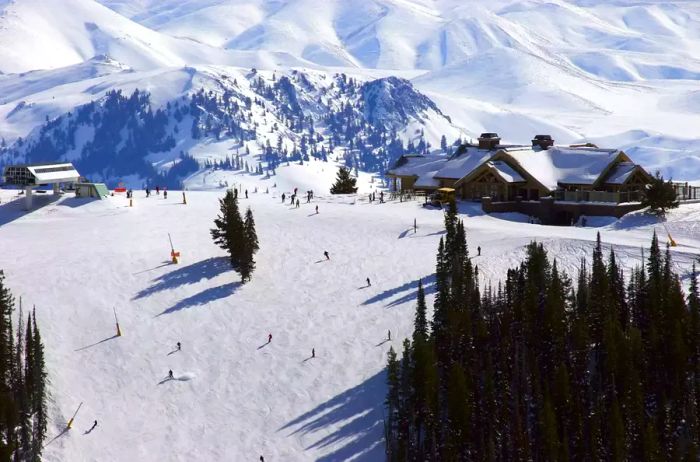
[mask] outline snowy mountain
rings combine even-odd
[[[549,134],[560,144],[583,142],[623,149],[634,161],[674,179],[700,182],[700,2],[687,0],[121,0],[0,0],[0,164],[68,159],[90,179],[125,183],[136,190],[132,206],[119,193],[99,201],[37,193],[33,212],[24,213],[19,192],[0,188],[0,251],[8,285],[27,307],[35,305],[45,347],[50,386],[49,415],[44,461],[208,460],[325,461],[377,461],[383,458],[386,353],[411,335],[418,281],[425,285],[429,307],[435,290],[435,251],[445,232],[442,212],[422,207],[414,200],[367,201],[368,193],[380,194],[385,168],[403,152],[449,155],[454,141],[477,137],[480,132],[498,132],[505,142],[527,143],[534,134]],[[562,270],[573,276],[600,233],[606,252],[613,247],[625,271],[638,264],[653,232],[678,242],[670,251],[682,284],[700,255],[700,205],[691,203],[669,213],[665,222],[637,212],[620,219],[591,218],[588,227],[541,227],[519,213],[485,215],[477,204],[459,204],[469,243],[482,285],[496,284],[506,268],[520,265],[527,243],[541,241]],[[237,186],[242,207],[254,210],[260,245],[254,279],[242,286],[209,234],[223,188]],[[327,195],[339,165],[351,165],[359,187],[358,195]],[[296,190],[316,192],[313,202],[293,208],[280,199]],[[137,191],[146,182],[170,186],[169,199]],[[182,261],[171,265],[169,236]],[[82,401],[73,429],[65,431],[67,421]],[[114,336],[114,315],[118,315],[123,337]]]
[[[497,131],[508,142],[525,142],[535,133],[549,133],[562,143],[606,138],[612,147],[630,146],[640,161],[659,168],[678,179],[698,180],[699,168],[678,168],[678,159],[699,156],[693,131],[698,125],[697,82],[700,78],[700,34],[695,26],[700,20],[700,4],[686,1],[621,1],[564,0],[548,1],[498,0],[492,2],[445,0],[333,0],[318,2],[307,0],[208,0],[204,1],[96,0],[16,0],[0,3],[0,103],[0,135],[9,143],[28,135],[46,121],[66,114],[79,105],[102,99],[107,91],[117,89],[129,95],[137,88],[150,94],[153,111],[202,87],[196,80],[212,80],[211,74],[232,74],[256,68],[262,71],[343,73],[363,81],[393,76],[409,79],[417,91],[428,97],[455,124],[452,133],[473,137],[483,131]],[[443,130],[424,119],[421,128],[428,133]],[[176,139],[184,146],[196,151],[201,144]],[[629,144],[629,133],[650,133]]]
[[[50,119],[0,152],[7,162],[37,162],[60,159],[73,161],[83,174],[113,184],[128,177],[137,188],[143,180],[177,188],[183,179],[205,166],[225,161],[229,167],[232,155],[246,155],[245,170],[271,174],[281,162],[338,159],[342,158],[345,164],[360,170],[382,172],[403,153],[416,151],[429,152],[431,144],[437,147],[442,136],[456,138],[461,134],[429,99],[415,90],[408,80],[393,77],[362,81],[344,74],[292,71],[285,74],[234,69],[198,69],[190,67],[168,73],[168,77],[179,85],[185,79],[185,90],[176,89],[163,99],[135,88],[128,94],[122,88],[109,90],[105,96]],[[17,105],[7,119],[12,119],[31,109],[25,102]],[[169,82],[158,73],[161,84],[156,91],[162,95]],[[105,90],[105,85],[92,86],[92,92]]]

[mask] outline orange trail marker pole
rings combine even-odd
[[[71,429],[75,418],[83,403],[84,402],[81,402],[73,415],[67,424],[67,429]]]
[[[180,254],[174,250],[174,245],[173,247],[171,236],[169,232],[168,235],[171,247],[171,258],[172,263],[177,264],[178,262],[178,258]]]

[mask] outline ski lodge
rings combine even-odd
[[[52,163],[17,165],[13,165],[5,167],[3,175],[3,183],[16,186],[23,187],[25,191],[25,206],[27,210],[31,210],[33,190],[38,187],[42,186],[53,185],[53,192],[56,196],[60,191],[60,185],[66,183],[74,183],[80,180],[80,175],[72,164],[67,162],[61,163]]]
[[[433,156],[407,155],[400,158],[387,174],[393,181],[393,190],[433,192],[439,188],[453,188],[461,200],[480,201],[485,212],[517,212],[536,217],[544,224],[570,224],[583,216],[613,216],[618,217],[641,208],[642,192],[653,177],[621,150],[600,148],[592,144],[563,146],[555,145],[551,135],[536,135],[529,145],[504,145],[497,133],[483,133],[478,139],[478,145],[469,144],[461,145],[453,156]],[[682,192],[683,196],[694,195],[700,200],[700,192],[686,185]]]

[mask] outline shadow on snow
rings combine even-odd
[[[316,459],[319,462],[327,462],[351,459],[355,461],[367,462],[385,459],[385,451],[383,439],[384,427],[383,418],[383,403],[386,392],[386,372],[381,371],[353,388],[347,390],[310,411],[294,419],[277,431],[291,431],[290,436],[301,436],[315,441],[304,449],[309,450],[314,449],[319,450],[333,446],[333,451]]]
[[[180,301],[171,307],[158,314],[157,316],[168,314],[184,309],[207,304],[227,297],[233,294],[242,284],[240,281],[206,289],[192,296],[186,298]]]
[[[417,296],[418,288],[418,279],[401,285],[392,289],[386,290],[366,300],[362,305],[368,305],[383,301],[399,295],[405,292],[408,292],[393,300],[387,303],[385,307],[394,307],[407,302],[415,301]],[[435,275],[432,274],[422,278],[424,292],[427,295],[435,293],[436,289],[435,283],[436,283]]]
[[[177,269],[162,275],[153,280],[153,284],[149,287],[140,291],[134,298],[134,300],[147,297],[161,291],[169,290],[181,286],[196,283],[204,279],[211,279],[225,272],[232,270],[232,268],[227,257],[213,257]]]

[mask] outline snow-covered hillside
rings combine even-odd
[[[435,249],[444,229],[442,212],[422,208],[417,202],[368,203],[365,193],[373,189],[367,178],[361,178],[362,195],[329,197],[326,189],[335,173],[318,162],[308,167],[315,173],[307,176],[304,165],[281,166],[276,181],[241,175],[218,178],[248,189],[250,198],[240,202],[254,210],[261,247],[253,280],[244,287],[208,234],[223,191],[187,192],[188,205],[182,205],[180,192],[171,191],[167,200],[137,192],[133,208],[122,195],[94,202],[68,197],[25,214],[11,192],[4,191],[0,208],[0,252],[11,257],[3,262],[8,284],[27,306],[35,304],[46,348],[51,382],[50,424],[44,458],[49,461],[138,460],[256,460],[262,453],[268,461],[351,460],[371,461],[382,460],[384,369],[387,350],[410,335],[418,279],[432,294]],[[532,226],[514,214],[499,218],[483,215],[477,205],[466,205],[461,209],[471,248],[482,246],[482,256],[474,257],[484,283],[493,282],[524,256],[524,247],[532,238],[544,242],[561,267],[573,274],[600,231],[606,247],[612,244],[625,267],[638,264],[654,229],[663,236],[664,227],[640,213],[590,228]],[[700,239],[695,231],[700,221],[700,205],[690,205],[673,212],[666,225],[680,246],[672,249],[677,271],[683,276],[700,253]],[[316,200],[297,209],[281,203],[280,195],[294,187],[315,189]],[[182,257],[179,265],[169,264],[168,232]],[[84,402],[71,431],[61,433],[79,402]],[[116,308],[123,335],[116,339],[112,307]],[[84,435],[96,418],[99,424],[93,432]],[[168,370],[173,369],[174,379],[166,381]],[[174,351],[177,341],[182,342],[182,351]],[[37,197],[40,204],[50,197]]]

